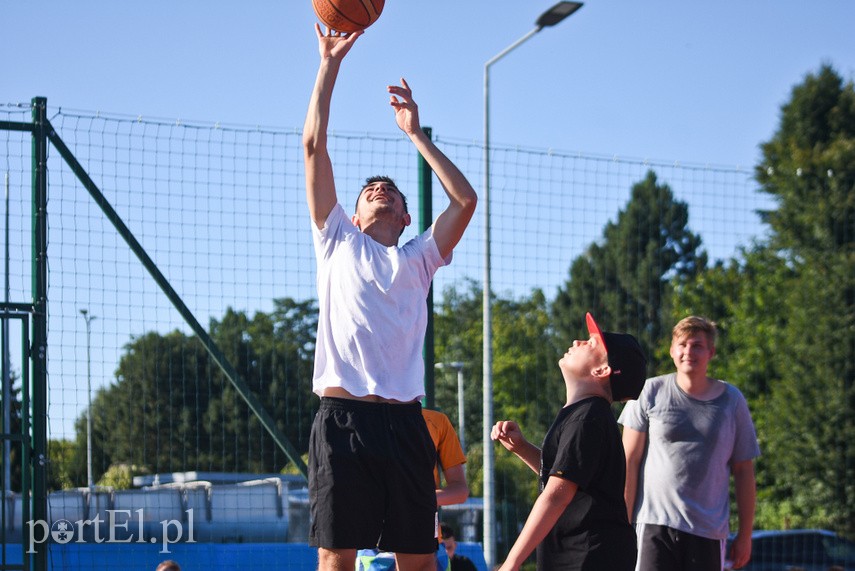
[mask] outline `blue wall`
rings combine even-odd
[[[317,566],[317,550],[301,543],[252,543],[230,544],[202,543],[176,543],[168,546],[170,553],[159,553],[164,547],[160,544],[137,543],[119,544],[115,543],[85,544],[50,544],[49,569],[74,571],[78,570],[121,569],[125,571],[154,571],[158,563],[166,559],[173,559],[181,565],[183,571],[202,571],[234,569],[246,569],[294,571],[314,571]],[[458,553],[472,559],[479,571],[488,571],[480,544],[458,542]],[[22,561],[22,548],[15,546],[7,546],[7,563],[19,565]]]

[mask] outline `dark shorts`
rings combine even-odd
[[[313,423],[309,451],[309,495],[312,521],[309,536],[309,545],[331,549],[360,549],[377,547],[384,551],[413,554],[434,553],[437,548],[437,510],[433,468],[436,462],[436,450],[422,416],[420,404],[386,404],[324,397]]]
[[[681,571],[687,569],[699,571],[721,571],[723,566],[724,540],[710,539],[674,529],[666,526],[647,524],[640,524],[638,531],[639,540],[638,571]]]

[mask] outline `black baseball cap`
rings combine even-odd
[[[610,382],[613,401],[618,402],[638,398],[646,379],[646,370],[647,360],[641,347],[636,338],[630,334],[622,333],[603,332],[590,313],[586,313],[586,321],[589,334],[599,336],[602,340],[607,353],[608,363],[611,369]]]

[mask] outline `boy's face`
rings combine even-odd
[[[451,537],[443,538],[443,542],[445,545],[447,554],[449,558],[453,557],[456,550],[456,540],[452,535]]]
[[[577,340],[573,342],[559,362],[559,366],[566,377],[575,378],[586,378],[591,375],[592,371],[608,363],[608,359],[606,350],[601,338],[597,335],[593,335],[587,340]]]
[[[409,214],[406,213],[403,198],[399,190],[393,185],[386,182],[378,181],[364,187],[359,196],[355,215],[353,217],[353,223],[361,228],[360,220],[366,220],[382,216],[400,219],[402,228],[409,224]]]
[[[682,335],[673,338],[670,350],[670,354],[678,372],[689,375],[698,374],[706,375],[708,365],[715,353],[715,349],[709,341],[706,335],[702,333],[691,333]]]

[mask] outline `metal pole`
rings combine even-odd
[[[482,390],[483,423],[482,428],[483,463],[483,543],[487,569],[493,569],[496,563],[496,549],[494,533],[495,525],[495,517],[493,505],[494,493],[494,452],[490,436],[493,421],[492,398],[492,325],[490,295],[491,286],[490,279],[491,274],[490,229],[490,175],[489,80],[489,70],[492,63],[488,61],[484,70],[484,185],[483,198],[484,220],[484,268],[482,309],[483,313],[482,325],[483,329],[482,366],[483,371]]]
[[[432,410],[435,406],[435,380],[434,369],[428,365],[434,362],[435,354],[434,289],[432,281],[427,298],[427,321],[423,351],[423,359],[426,364],[424,378],[425,391],[424,406]],[[419,200],[419,233],[426,231],[433,224],[432,203],[432,192],[433,172],[425,158],[419,155],[418,160]],[[432,138],[432,127],[423,126],[422,130],[428,138]]]
[[[483,509],[483,542],[486,562],[489,570],[496,565],[495,518],[494,451],[490,435],[493,423],[492,350],[491,282],[490,219],[490,143],[489,72],[491,66],[544,28],[554,26],[582,6],[580,2],[560,2],[539,16],[535,28],[486,62],[484,68],[484,181],[483,185],[484,235],[483,333],[483,474],[484,486]]]
[[[11,377],[9,351],[9,327],[8,320],[4,319],[2,323],[2,344],[3,358],[2,371],[3,377],[2,381],[3,419],[2,432],[12,433],[11,424]],[[9,238],[10,234],[9,225],[9,173],[5,172],[5,301],[8,305],[10,298],[10,251]],[[3,502],[5,503],[7,492],[11,492],[11,441],[4,438]]]
[[[433,365],[438,369],[454,368],[457,372],[458,428],[458,435],[461,447],[465,452],[465,419],[464,388],[464,378],[463,374],[464,362],[442,362]]]
[[[86,324],[87,348],[87,384],[88,392],[87,425],[87,483],[89,491],[94,491],[94,483],[92,465],[92,411],[91,388],[91,329],[90,325],[92,320],[96,319],[96,316],[90,315],[87,309],[79,309],[80,313],[82,314]]]
[[[32,274],[33,305],[31,350],[32,374],[32,428],[32,446],[34,456],[32,460],[32,514],[25,513],[25,520],[29,520],[30,516],[36,520],[48,521],[47,499],[47,405],[48,401],[47,364],[48,339],[47,332],[48,273],[47,174],[47,149],[50,134],[46,98],[37,97],[33,99],[33,156],[32,215],[33,241]],[[47,546],[40,544],[33,558],[33,571],[47,570]],[[30,541],[34,535],[32,529],[26,531],[25,540]]]
[[[482,431],[484,495],[483,500],[483,542],[487,568],[492,569],[496,563],[495,516],[494,500],[495,496],[494,469],[494,451],[490,435],[493,423],[492,348],[491,281],[490,195],[490,150],[489,73],[491,66],[511,51],[540,31],[541,27],[537,27],[488,61],[484,68],[484,190],[483,195],[484,221],[484,272],[483,305],[483,423]]]
[[[465,443],[465,436],[464,391],[463,363],[459,363],[459,367],[457,369],[458,395],[458,416],[459,438],[461,447],[465,453],[466,448]]]

